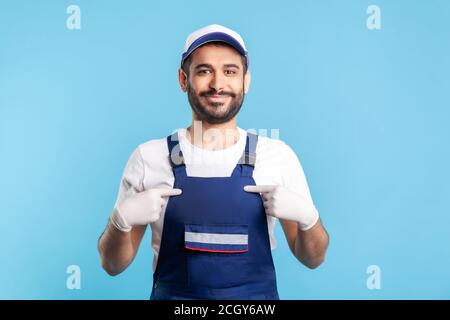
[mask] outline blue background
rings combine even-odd
[[[314,200],[331,238],[326,262],[318,269],[310,270],[300,264],[290,252],[279,224],[276,229],[278,247],[274,253],[281,299],[389,299],[450,298],[450,154],[449,149],[450,121],[450,1],[229,1],[222,3],[205,1],[1,1],[0,6],[0,210],[1,232],[0,298],[39,299],[146,299],[150,296],[152,256],[148,229],[135,262],[118,277],[110,277],[101,269],[97,248],[97,239],[105,226],[116,197],[122,172],[130,154],[139,143],[170,134],[172,130],[189,125],[191,113],[185,94],[178,87],[177,70],[184,41],[189,33],[207,24],[219,23],[237,30],[244,38],[250,54],[252,84],[239,118],[241,128],[280,128],[280,137],[293,148],[302,162]],[[366,9],[371,3],[381,7],[382,30],[368,30]],[[81,30],[66,29],[67,8],[71,3],[81,7]],[[81,267],[81,290],[68,290],[66,268],[73,263]],[[369,290],[366,285],[368,265],[378,265],[381,269],[381,290]]]

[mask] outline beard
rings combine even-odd
[[[193,111],[196,115],[198,120],[213,124],[219,124],[227,122],[236,116],[240,109],[243,103],[245,94],[244,94],[243,88],[241,92],[237,93],[223,91],[219,93],[214,89],[201,92],[197,95],[188,82],[187,94],[189,102]],[[230,97],[231,101],[223,103],[221,102],[208,102],[202,103],[201,98],[211,96],[213,95],[221,95]]]

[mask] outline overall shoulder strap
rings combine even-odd
[[[168,149],[169,153],[168,154],[169,163],[171,164],[175,178],[182,176],[187,176],[186,171],[184,159],[179,143],[178,131],[167,137],[167,141]]]
[[[248,132],[247,131],[246,143],[244,151],[240,159],[239,164],[241,167],[241,175],[244,176],[252,176],[254,168],[256,161],[256,148],[258,139],[258,135]]]

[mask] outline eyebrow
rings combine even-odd
[[[227,68],[235,68],[240,69],[239,65],[233,64],[225,64],[224,67]]]
[[[197,70],[201,68],[206,68],[213,69],[213,66],[210,64],[202,63],[204,64],[200,64],[196,66],[195,65],[195,70]],[[227,68],[235,68],[240,69],[239,65],[233,64],[225,64],[224,67]]]

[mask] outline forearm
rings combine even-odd
[[[98,243],[98,247],[101,259],[102,266],[109,275],[116,275],[120,273],[130,264],[134,257],[135,253],[132,237],[132,232],[123,232],[119,230],[110,223],[109,222],[105,231],[100,238]]]
[[[301,261],[303,264],[312,269],[317,268],[324,260],[329,241],[328,235],[321,223],[319,218],[319,221],[311,228],[305,231],[301,231],[300,229],[297,229],[297,236],[295,241],[294,250],[295,255],[299,261]]]

